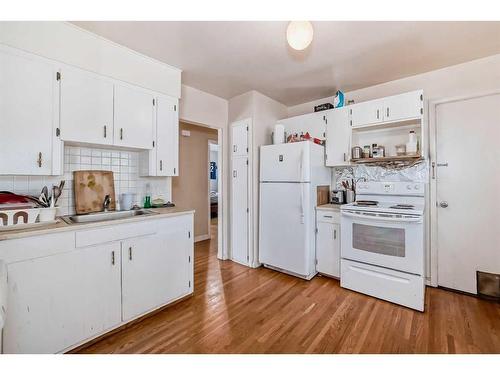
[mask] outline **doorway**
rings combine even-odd
[[[219,215],[219,200],[221,196],[220,185],[220,178],[216,179],[217,188],[215,190],[212,184],[210,169],[212,152],[211,147],[219,146],[220,130],[180,121],[179,126],[179,176],[172,178],[172,197],[175,204],[181,207],[191,208],[195,210],[194,219],[194,239],[195,243],[206,241],[211,243],[205,245],[217,255],[219,248],[218,236],[220,220]],[[216,203],[213,208],[218,212],[212,221],[211,191],[216,191]],[[217,168],[221,158],[220,152],[215,152],[216,162]]]
[[[208,160],[209,160],[208,169],[209,205],[210,239],[212,240],[217,239],[218,231],[219,196],[219,151],[220,153],[219,146],[216,141],[209,139],[208,142],[208,153],[209,151]]]
[[[435,135],[434,151],[431,162],[431,184],[432,188],[431,207],[432,229],[431,241],[434,264],[433,274],[437,274],[437,285],[470,293],[477,294],[476,271],[482,271],[496,274],[500,273],[500,256],[498,256],[498,244],[499,240],[497,214],[500,210],[500,201],[496,198],[500,189],[500,174],[498,170],[498,160],[500,160],[500,150],[496,144],[500,136],[500,93],[444,102],[434,104],[434,114],[435,124],[431,130]]]

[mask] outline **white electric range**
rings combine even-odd
[[[424,231],[425,185],[421,183],[393,182],[359,182],[357,188],[356,202],[341,206],[341,286],[350,289],[409,307],[420,311],[424,310],[425,285],[424,280]]]

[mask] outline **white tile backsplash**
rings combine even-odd
[[[82,170],[111,170],[114,174],[116,199],[118,200],[120,193],[131,192],[136,194],[136,202],[142,206],[148,183],[153,197],[161,196],[164,200],[171,200],[171,177],[140,177],[138,173],[139,151],[120,151],[71,146],[65,146],[64,153],[64,176],[0,176],[0,191],[11,191],[22,194],[29,194],[38,196],[43,186],[51,187],[53,185],[58,185],[61,179],[66,180],[63,192],[58,202],[59,209],[58,215],[74,214],[73,171]]]

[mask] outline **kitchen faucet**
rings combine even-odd
[[[103,210],[104,212],[108,212],[110,203],[111,203],[110,195],[109,194],[105,196],[103,203]]]

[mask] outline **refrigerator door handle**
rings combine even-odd
[[[301,216],[300,220],[301,224],[304,224],[305,220],[304,205],[304,184],[302,183],[300,183],[301,202]]]

